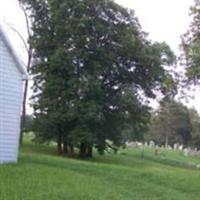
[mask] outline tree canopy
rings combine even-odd
[[[191,133],[192,137],[190,143],[190,145],[199,149],[200,149],[200,117],[197,111],[193,108],[191,109],[189,109],[190,120],[191,122],[192,127],[192,131]]]
[[[199,82],[200,78],[200,1],[198,0],[194,0],[194,4],[191,8],[190,10],[191,12],[190,14],[192,18],[192,21],[188,30],[182,37],[182,44],[181,44],[183,51],[184,54],[182,58],[186,67],[186,74],[189,81],[193,81],[195,84]]]
[[[155,98],[158,90],[167,95],[174,87],[172,76],[164,67],[173,65],[175,59],[174,55],[166,43],[154,43],[148,40],[147,35],[142,29],[137,18],[134,14],[134,10],[128,10],[122,7],[110,0],[62,0],[58,1],[52,0],[20,0],[30,14],[32,25],[33,35],[29,40],[34,50],[34,63],[32,69],[32,73],[34,77],[34,91],[33,102],[35,118],[35,130],[38,141],[42,142],[51,140],[55,140],[58,144],[58,151],[61,152],[61,144],[64,144],[64,152],[73,152],[74,145],[80,149],[80,157],[91,156],[92,152],[92,147],[96,147],[101,154],[106,149],[107,141],[111,142],[114,146],[119,146],[123,144],[125,140],[140,137],[140,132],[145,130],[150,117],[149,108],[144,102],[144,97]]]
[[[150,129],[150,134],[151,134],[150,138],[156,141],[158,144],[167,146],[176,143],[187,145],[190,143],[192,137],[192,133],[193,125],[191,122],[189,109],[181,103],[168,99],[164,99],[161,103],[160,107],[158,109],[152,116],[151,124]]]

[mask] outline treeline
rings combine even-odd
[[[147,136],[148,140],[152,140],[156,142],[157,145],[168,147],[169,146],[173,147],[174,144],[177,144],[196,148],[200,149],[200,117],[197,111],[193,108],[189,108],[185,106],[181,103],[170,99],[161,101],[159,108],[156,111],[152,113],[150,126],[149,127],[149,133]]]
[[[32,76],[34,80],[33,90],[34,124],[34,130],[37,142],[56,141],[58,153],[72,155],[75,147],[79,149],[79,157],[91,157],[93,148],[97,149],[99,153],[103,154],[107,147],[117,148],[129,140],[141,139],[146,131],[150,118],[150,110],[144,99],[153,98],[160,92],[165,96],[171,96],[176,90],[175,81],[165,66],[172,67],[176,58],[166,43],[151,42],[142,28],[133,10],[128,10],[109,0],[58,0],[19,0],[29,16],[33,33],[29,39],[30,46],[33,50],[34,58],[31,69]]]

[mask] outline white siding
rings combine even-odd
[[[22,75],[19,71],[16,65],[12,56],[0,37],[0,163],[17,162],[18,152],[19,135],[20,127],[20,114],[21,110],[22,90]]]

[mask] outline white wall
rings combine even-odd
[[[15,63],[7,48],[3,42],[0,37],[0,163],[17,162],[18,152],[19,137],[20,127],[20,115],[21,111],[22,89],[22,76],[15,65]]]

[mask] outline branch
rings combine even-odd
[[[6,22],[5,23],[9,28],[10,29],[15,32],[23,43],[24,46],[29,56],[29,48],[26,41],[20,32],[11,25]]]
[[[19,6],[23,12],[24,16],[25,16],[26,26],[28,37],[31,38],[29,37],[33,34],[31,34],[31,29],[29,21],[29,18],[27,13],[24,7],[20,2],[19,5]]]
[[[29,72],[32,59],[33,51],[32,47],[31,46],[20,32],[11,25],[9,23],[5,22],[5,23],[11,30],[15,32],[22,42],[26,50],[28,58],[27,67],[27,71]],[[26,26],[28,37],[29,38],[30,38],[32,34],[31,33],[31,29],[28,15],[24,6],[20,3],[19,2],[19,6],[23,13],[25,18]]]

